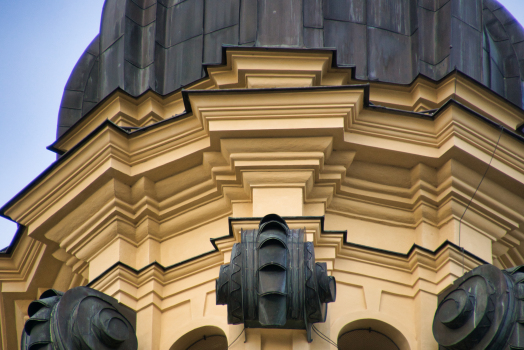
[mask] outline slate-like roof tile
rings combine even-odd
[[[419,58],[425,62],[433,65],[437,64],[450,54],[451,28],[451,5],[448,3],[436,11],[431,11],[421,7],[419,9],[419,22],[425,24],[419,27],[418,31],[419,35]]]
[[[450,53],[451,65],[462,72],[479,81],[481,81],[482,61],[482,53],[483,47],[482,43],[483,37],[481,33],[469,25],[454,17],[451,20],[451,44],[452,48]]]
[[[323,8],[324,19],[344,21],[365,24],[367,19],[366,12],[366,0],[324,0]]]
[[[239,16],[240,0],[205,0],[204,27],[204,34],[206,34],[239,24]],[[218,40],[221,37],[217,37]]]
[[[128,19],[126,19],[126,34],[124,37],[125,41],[124,50],[124,58],[135,65],[140,68],[144,68],[150,65],[154,62],[154,50],[156,23],[154,22],[147,26],[143,27]]]
[[[239,42],[242,44],[256,41],[257,29],[257,0],[240,0],[240,19],[239,38]]]
[[[345,65],[356,65],[356,77],[360,79],[367,79],[368,64],[367,55],[367,50],[362,50],[363,47],[367,47],[367,25],[348,22],[324,20],[324,45],[327,47],[337,47],[337,63]]]
[[[239,41],[239,30],[238,25],[234,25],[211,33],[204,36],[204,63],[209,64],[220,64],[222,61],[222,45],[238,45]]]
[[[258,0],[258,7],[257,46],[271,46],[298,47],[302,46],[303,38],[303,21],[302,0]]]
[[[304,46],[308,48],[320,48],[324,47],[324,30],[320,28],[309,28],[305,27],[304,30]]]
[[[304,26],[310,28],[323,28],[323,0],[304,0],[303,4],[304,8]]]
[[[130,19],[136,23],[141,26],[146,26],[150,24],[156,20],[156,2],[152,5],[144,9],[131,0],[129,0],[126,9],[126,16]]]
[[[413,80],[412,71],[412,60],[411,37],[378,28],[368,27],[369,55],[375,58],[368,63],[368,76],[370,80],[376,80],[388,82],[395,82],[403,84],[409,83]]]

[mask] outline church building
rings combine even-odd
[[[495,0],[105,0],[99,34],[85,50],[66,83],[58,117],[56,141],[47,148],[58,155],[55,162],[0,209],[0,215],[19,224],[13,243],[0,253],[0,350],[63,349],[61,321],[68,319],[79,349],[208,350],[439,350],[433,330],[440,295],[467,272],[484,265],[504,270],[524,265],[524,97],[524,28]],[[101,311],[80,330],[81,303],[58,312],[75,287],[89,287],[83,298],[96,298],[114,306],[106,308],[126,316],[125,329],[137,335],[135,345],[116,337],[120,328],[101,333],[106,345],[96,348],[81,336],[110,325]],[[292,282],[310,266],[318,281],[322,311],[318,322],[299,324],[288,320],[311,317],[308,294]],[[266,241],[247,241],[271,226],[272,256],[267,262],[271,292],[263,288],[262,253]],[[235,257],[252,242],[256,265],[238,265],[243,280],[234,280]],[[250,321],[247,294],[280,314],[254,311],[259,321]],[[238,299],[244,306],[237,319],[232,304],[233,280],[246,292]],[[524,340],[508,340],[506,349],[524,347]],[[440,315],[440,320],[454,330],[459,324]],[[33,331],[52,335],[36,342]],[[282,285],[275,285],[281,270],[285,272]],[[465,314],[471,298],[464,294]],[[486,325],[473,325],[476,334]]]

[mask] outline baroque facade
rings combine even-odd
[[[15,240],[0,256],[0,349],[19,349],[29,304],[50,288],[64,292],[82,285],[107,294],[136,312],[138,350],[224,349],[235,340],[230,349],[333,349],[317,332],[309,344],[305,330],[253,328],[228,324],[227,307],[216,303],[216,283],[221,265],[229,263],[234,243],[239,243],[242,231],[256,229],[262,217],[272,213],[282,216],[290,229],[305,229],[305,240],[313,244],[317,262],[325,263],[328,275],[336,278],[337,300],[329,304],[326,322],[316,324],[318,331],[345,349],[437,350],[438,346],[431,331],[439,294],[467,271],[487,263],[504,269],[524,264],[523,233],[520,226],[524,221],[524,150],[521,72],[524,31],[497,1],[360,1],[352,0],[229,1],[106,0],[100,34],[81,57],[66,86],[62,102],[56,141],[49,148],[58,154],[58,160],[1,209],[0,213],[20,224]]]

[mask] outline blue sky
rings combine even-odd
[[[0,144],[0,206],[6,203],[55,160],[55,154],[45,148],[55,140],[57,116],[63,90],[69,75],[81,54],[99,31],[101,12],[104,0],[3,0],[0,12]],[[0,217],[0,249],[9,244],[16,230],[16,224]],[[524,0],[499,0],[520,22],[524,24]]]

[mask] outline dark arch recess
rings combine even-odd
[[[369,345],[377,347],[377,350],[401,350],[395,342],[385,334],[375,330],[371,328],[365,329],[356,329],[348,331],[340,335],[337,342],[339,349],[346,350],[365,350],[363,349],[372,350]],[[356,333],[363,333],[364,335],[368,334],[373,336],[367,337],[371,339],[359,339],[365,343],[361,346],[357,348],[351,339],[347,339],[354,335],[358,338],[364,338],[360,336],[362,335]]]
[[[185,334],[176,341],[170,348],[170,350],[226,350],[228,345],[228,341],[224,332],[217,327],[211,326],[203,326],[195,329]]]
[[[386,322],[376,319],[359,319],[347,324],[341,329],[337,338],[337,343],[340,349],[345,350],[410,350],[410,346],[407,339],[397,328]]]

